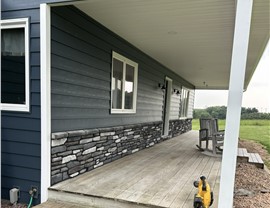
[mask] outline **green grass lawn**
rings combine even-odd
[[[252,140],[260,143],[264,145],[267,149],[270,154],[270,120],[241,120],[240,131],[240,137],[241,139]],[[198,130],[200,129],[199,125],[199,121],[198,119],[194,119],[192,123],[192,129],[194,130]],[[225,120],[219,120],[219,129],[225,129]]]

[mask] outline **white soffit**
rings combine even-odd
[[[228,89],[234,28],[236,5],[234,0],[137,0],[89,0],[84,3],[75,5],[81,10],[147,54],[178,74],[191,83],[198,89]],[[245,81],[245,89],[249,82],[261,56],[269,38],[269,0],[254,0],[251,30]]]

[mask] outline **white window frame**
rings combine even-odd
[[[112,54],[112,66],[111,85],[111,113],[114,114],[121,114],[136,113],[137,94],[138,73],[138,63],[135,62],[113,51]],[[112,83],[113,75],[113,59],[116,59],[124,63],[123,66],[123,81],[122,100],[122,109],[114,109],[112,108],[113,100],[113,90],[112,92],[113,86],[113,81]],[[134,75],[133,100],[133,109],[124,109],[125,95],[125,86],[126,68],[126,64],[128,64],[134,67]]]
[[[186,88],[187,87],[182,87],[181,92],[180,108],[180,119],[186,119],[188,116],[188,112],[190,93],[190,89]],[[188,102],[184,103],[184,112],[182,115],[183,101],[183,91],[186,91],[188,94],[186,102],[187,101]]]
[[[29,112],[30,106],[30,102],[29,100],[30,96],[29,81],[30,83],[29,70],[29,22],[28,18],[21,18],[17,19],[13,19],[1,20],[1,30],[4,29],[24,28],[25,34],[25,104],[19,104],[5,103],[1,103],[1,110],[10,111],[16,111]]]

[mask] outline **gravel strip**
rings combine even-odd
[[[258,168],[254,165],[246,163],[237,163],[236,173],[235,186],[235,193],[240,190],[244,190],[253,194],[246,196],[242,196],[234,195],[234,208],[266,208],[270,207],[270,175],[267,171]],[[255,142],[249,141],[239,141],[239,147],[247,148],[248,152],[259,153],[262,158],[265,162],[270,162],[270,155],[261,144]]]
[[[261,157],[265,164],[268,168],[269,170],[270,168],[270,155],[264,146],[257,142],[248,140],[239,140],[239,147],[241,147],[246,148],[249,153],[258,153]]]
[[[27,205],[25,204],[21,204],[19,203],[15,205],[9,204],[11,203],[7,200],[2,199],[1,202],[1,208],[27,208]]]

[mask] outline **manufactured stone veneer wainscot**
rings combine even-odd
[[[143,123],[134,125],[120,126],[108,128],[91,129],[74,131],[61,132],[53,133],[52,136],[51,159],[51,183],[52,185],[62,181],[76,176],[104,165],[127,155],[132,154],[141,150],[155,145],[155,144],[174,136],[178,135],[191,130],[191,119],[184,120],[174,120],[170,121],[169,137],[162,137],[162,122]]]

